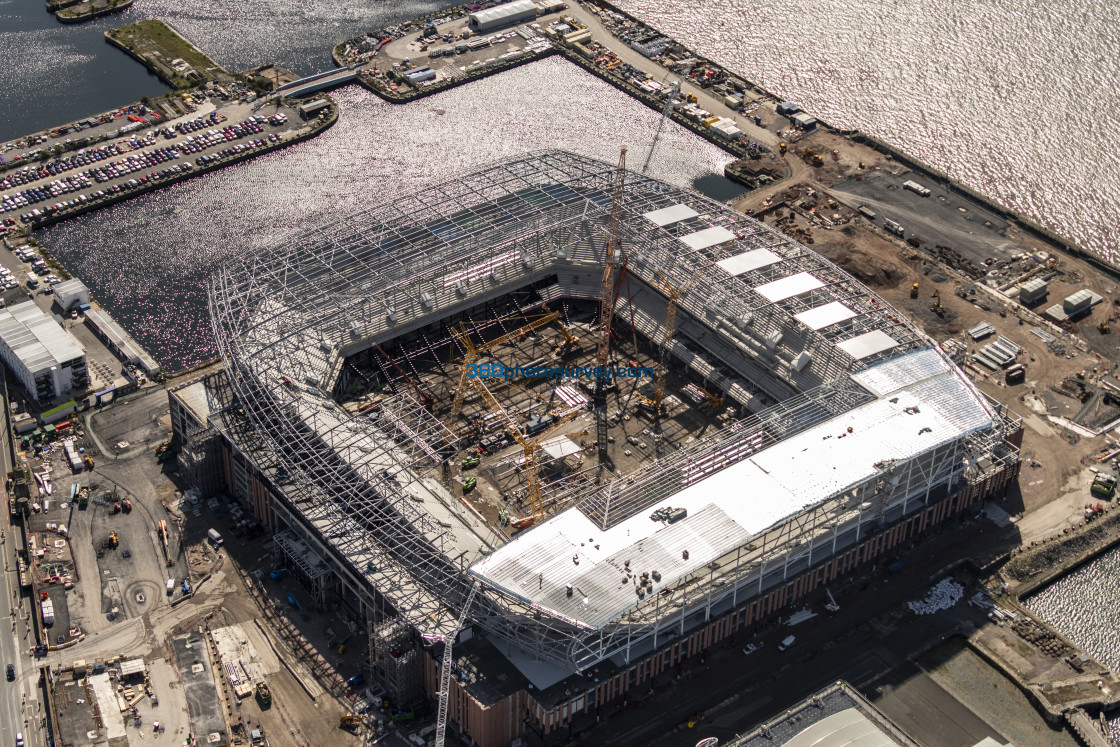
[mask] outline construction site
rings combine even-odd
[[[180,462],[203,494],[227,491],[252,506],[255,518],[275,533],[276,559],[322,606],[342,608],[368,637],[368,675],[399,713],[435,707],[437,744],[449,727],[483,745],[506,745],[532,731],[545,736],[794,601],[822,595],[828,583],[892,551],[986,497],[999,494],[1018,476],[1020,421],[976,388],[931,340],[853,276],[780,232],[708,198],[626,170],[624,148],[617,166],[554,150],[507,161],[307,233],[292,243],[225,264],[211,282],[211,313],[226,369],[171,391],[171,416]]]

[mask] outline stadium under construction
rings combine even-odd
[[[243,500],[275,534],[279,558],[323,605],[340,605],[369,633],[372,676],[399,706],[413,705],[444,691],[447,722],[484,746],[508,744],[530,729],[547,735],[716,643],[897,549],[986,496],[1001,494],[1018,475],[1020,423],[975,389],[943,353],[883,300],[823,257],[754,220],[698,193],[572,153],[549,151],[499,163],[228,262],[210,281],[210,314],[225,370],[171,391],[172,420],[182,459],[202,490]],[[449,690],[442,665],[450,648]]]

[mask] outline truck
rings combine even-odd
[[[791,647],[794,643],[796,639],[794,635],[790,635],[783,639],[779,645],[778,648],[779,651],[784,651]]]
[[[175,578],[169,578],[166,583],[166,591],[169,596],[173,594],[175,589]]]
[[[903,183],[904,188],[924,197],[930,196],[931,190],[920,184],[912,180],[909,180]]]
[[[216,548],[222,547],[223,540],[219,532],[213,528],[207,530],[207,536],[211,543]]]
[[[256,697],[262,709],[266,709],[270,707],[272,703],[272,697],[270,687],[263,681],[261,681],[256,684]]]
[[[892,220],[888,219],[884,221],[884,226],[886,230],[900,237],[904,236],[905,232],[904,228],[899,224]]]
[[[876,213],[867,205],[863,205],[858,208],[858,212],[866,218],[873,221],[876,217]]]

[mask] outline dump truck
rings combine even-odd
[[[269,686],[263,681],[256,683],[256,697],[262,709],[266,709],[270,707],[272,703],[272,695]]]

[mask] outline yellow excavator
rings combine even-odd
[[[351,730],[356,730],[362,725],[361,716],[357,714],[347,714],[340,717],[339,729],[340,728]]]
[[[918,298],[919,294],[919,283],[916,282],[912,284],[910,294],[910,298],[914,299]]]

